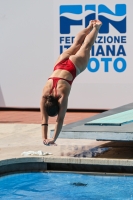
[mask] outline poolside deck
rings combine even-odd
[[[132,173],[133,159],[133,142],[119,142],[103,141],[99,141],[87,139],[80,139],[58,138],[56,142],[57,146],[43,146],[41,138],[41,128],[40,123],[41,121],[40,112],[10,111],[0,111],[0,173],[6,173],[9,169],[8,165],[10,165],[10,169],[15,170],[15,168],[11,168],[11,165],[19,164],[19,170],[25,169],[23,165],[25,163],[29,163],[29,165],[37,163],[49,164],[50,167],[55,164],[64,164],[67,168],[69,164],[87,166],[88,171],[102,171],[102,166],[106,167],[106,170],[113,172],[115,167],[119,168],[121,172],[127,171]],[[66,124],[75,123],[80,120],[84,120],[85,118],[89,118],[94,116],[98,116],[99,113],[84,113],[78,112],[74,113],[67,112],[65,118],[64,125]],[[25,151],[37,151],[40,150],[46,152],[52,153],[52,155],[42,156],[22,156],[21,153]],[[54,129],[54,126],[56,118],[50,118],[49,129],[49,136],[50,134],[50,130]],[[126,167],[131,168],[128,171]],[[58,169],[58,167],[57,166],[54,168]],[[77,169],[80,171],[80,168]]]

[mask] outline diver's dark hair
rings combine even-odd
[[[59,97],[55,97],[51,95],[50,95],[46,97],[45,108],[48,115],[49,116],[53,117],[57,115],[59,112],[59,102],[58,101]]]

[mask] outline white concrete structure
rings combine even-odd
[[[85,27],[91,17],[103,19],[103,29],[102,29],[91,53],[91,61],[86,70],[80,75],[76,79],[73,84],[69,100],[68,108],[95,109],[105,109],[117,107],[129,103],[133,101],[133,92],[132,88],[133,82],[132,76],[133,72],[132,61],[132,53],[133,39],[132,35],[133,29],[131,24],[132,14],[132,2],[129,0],[117,0],[107,1],[103,0],[101,5],[98,0],[91,2],[79,0],[58,0],[54,1],[34,0],[1,0],[0,3],[0,84],[0,107],[19,107],[38,108],[40,103],[41,92],[46,81],[53,69],[54,63],[62,50],[63,52],[72,42],[74,37],[78,31]],[[63,23],[62,19],[66,21],[66,17],[70,19],[67,23]],[[78,21],[78,25],[75,25],[76,21]]]

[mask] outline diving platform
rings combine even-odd
[[[126,105],[112,109],[88,118],[63,126],[62,130],[59,136],[59,138],[75,139],[90,139],[94,140],[111,141],[133,141],[133,103],[131,103]],[[52,137],[54,130],[51,130],[50,135]]]

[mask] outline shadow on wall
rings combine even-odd
[[[6,106],[5,103],[2,91],[1,86],[0,87],[0,107],[5,107]]]

